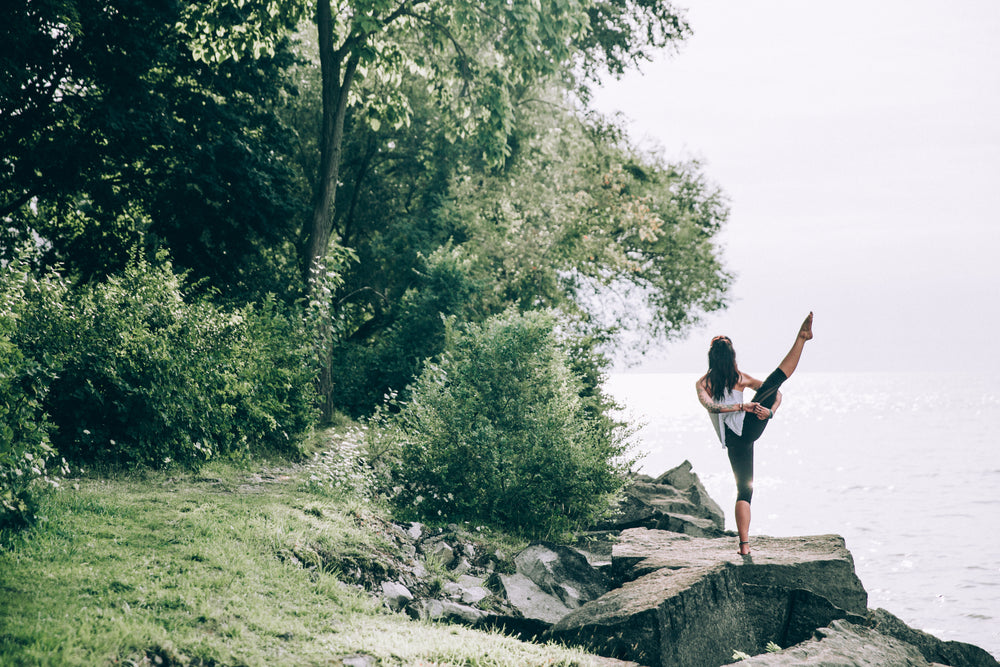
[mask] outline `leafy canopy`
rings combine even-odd
[[[190,41],[195,57],[212,63],[275,51],[286,26],[307,17],[319,17],[318,5],[329,4],[333,48],[322,65],[338,86],[352,60],[356,63],[356,86],[347,86],[351,104],[375,131],[387,124],[397,129],[411,121],[410,99],[402,82],[414,78],[424,81],[440,109],[447,112],[449,139],[475,137],[486,159],[498,165],[509,155],[508,140],[514,128],[514,112],[526,91],[539,82],[557,78],[586,94],[586,85],[606,73],[619,77],[627,68],[651,58],[653,53],[684,39],[690,32],[682,12],[665,0],[339,0],[216,0],[189,4],[179,25]],[[225,16],[242,15],[243,25],[225,25]]]
[[[9,258],[22,240],[44,239],[49,265],[60,263],[83,280],[99,279],[126,266],[132,246],[168,247],[176,264],[233,296],[250,298],[269,292],[286,294],[298,276],[293,247],[308,191],[297,178],[289,159],[291,135],[275,114],[278,106],[292,92],[283,73],[293,60],[285,41],[276,41],[273,55],[209,65],[193,58],[188,38],[177,29],[186,2],[135,0],[18,1],[0,25],[0,60],[4,65],[0,105],[0,254]],[[236,30],[245,24],[242,14],[217,15],[219,30]]]
[[[583,114],[553,91],[521,106],[514,140],[515,150],[503,171],[492,170],[475,160],[467,143],[452,144],[440,134],[432,104],[415,106],[415,130],[368,132],[349,141],[355,157],[345,165],[345,198],[351,202],[339,220],[342,237],[355,248],[360,261],[346,272],[339,307],[346,336],[334,352],[340,407],[353,414],[367,412],[389,390],[403,391],[425,358],[442,350],[443,316],[478,323],[514,304],[519,310],[557,309],[576,332],[608,350],[628,331],[641,334],[639,341],[660,341],[677,336],[707,313],[722,307],[729,282],[714,239],[729,213],[726,199],[695,162],[672,164],[632,146],[611,122]]]

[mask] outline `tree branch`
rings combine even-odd
[[[470,69],[468,63],[470,59],[462,45],[446,26],[430,17],[414,14],[410,14],[414,19],[425,23],[440,31],[452,44],[459,58],[460,74],[463,80],[467,81],[471,75]]]
[[[412,11],[416,6],[427,3],[427,0],[404,0],[399,6],[383,19],[375,18],[381,22],[383,28],[404,16],[410,16],[414,18],[420,17]],[[368,39],[369,34],[352,32],[345,40],[336,53],[339,58],[343,59],[346,55]]]
[[[367,149],[359,165],[352,194],[344,220],[341,231],[344,242],[350,246],[350,233],[355,213],[360,196],[361,186],[368,173],[371,162],[377,152],[377,147],[374,140],[370,138]]]

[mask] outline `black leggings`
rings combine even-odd
[[[769,420],[758,418],[751,413],[745,413],[742,434],[738,436],[725,426],[725,439],[728,455],[737,485],[737,501],[751,502],[753,490],[753,453],[754,443],[762,434]],[[780,368],[771,373],[756,392],[753,401],[758,403],[769,409],[774,405],[778,389],[787,377]]]

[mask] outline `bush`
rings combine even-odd
[[[205,300],[186,300],[180,281],[166,261],[156,266],[135,258],[121,274],[96,285],[82,287],[62,310],[53,314],[37,309],[28,315],[33,325],[20,336],[21,348],[58,371],[44,404],[56,428],[51,439],[60,453],[76,462],[161,466],[172,461],[194,467],[213,455],[240,455],[262,447],[270,450],[294,451],[297,437],[313,423],[312,371],[308,362],[308,345],[301,328],[282,315],[274,303],[228,311]]]
[[[0,529],[17,529],[32,523],[35,518],[35,495],[31,492],[39,479],[57,482],[48,476],[56,454],[49,441],[49,424],[43,408],[43,402],[52,378],[50,371],[45,365],[24,355],[15,342],[19,332],[25,328],[25,316],[32,306],[37,310],[53,311],[59,309],[67,287],[56,275],[50,275],[39,279],[32,276],[23,257],[18,257],[4,266],[0,281]]]
[[[418,518],[485,523],[529,537],[543,537],[586,526],[610,511],[611,499],[624,485],[627,427],[586,408],[580,378],[570,372],[564,350],[555,332],[555,321],[550,315],[536,312],[521,314],[510,312],[469,328],[460,336],[451,335],[449,349],[436,364],[428,364],[412,388],[411,397],[380,433],[392,447],[391,476],[398,488],[394,499],[400,513]]]

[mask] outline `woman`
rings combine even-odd
[[[696,384],[699,400],[711,415],[713,424],[721,442],[727,450],[737,485],[737,497],[735,513],[739,542],[739,555],[750,554],[749,540],[750,508],[753,486],[753,446],[781,403],[780,386],[795,370],[806,341],[813,337],[812,330],[813,313],[811,311],[802,324],[791,349],[773,373],[763,382],[739,371],[731,340],[725,336],[716,336],[712,341],[708,355],[709,368],[707,374],[699,379]],[[756,391],[753,402],[743,402],[743,391],[746,387]]]

